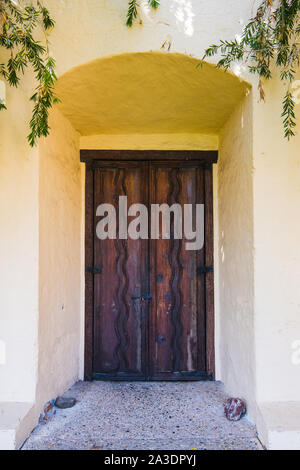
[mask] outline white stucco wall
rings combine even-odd
[[[254,419],[256,394],[255,385],[255,344],[254,340],[255,328],[253,262],[254,241],[253,236],[253,157],[252,144],[253,140],[252,127],[252,96],[250,92],[243,102],[238,105],[220,134],[220,143],[218,169],[218,250],[219,272],[219,343],[217,347],[219,351],[221,380],[225,383],[228,391],[234,396],[240,396],[247,401],[249,414]]]
[[[46,401],[56,397],[79,378],[79,371],[81,344],[81,320],[83,316],[81,301],[82,253],[81,233],[82,217],[81,171],[83,166],[79,160],[79,136],[74,130],[67,119],[63,117],[59,111],[55,110],[51,112],[50,118],[51,134],[47,139],[41,139],[39,146],[39,264],[39,352],[38,375],[38,401],[41,407]]]
[[[290,143],[283,141],[280,114],[281,86],[276,83],[267,88],[267,104],[258,103],[255,79],[242,67],[236,67],[234,71],[253,84],[253,95],[237,108],[220,134],[220,162],[218,170],[219,256],[219,330],[217,343],[219,362],[218,372],[232,393],[244,395],[252,405],[255,398],[259,401],[299,400],[300,382],[299,365],[292,365],[291,358],[293,341],[300,339],[299,310],[300,301],[299,278],[300,253],[298,247],[300,231],[299,218],[299,136]],[[78,269],[83,263],[82,252],[83,242],[82,207],[78,194],[83,195],[78,159],[79,140],[68,123],[58,116],[52,123],[52,135],[48,145],[41,143],[40,157],[37,149],[31,150],[26,141],[31,110],[28,100],[33,82],[28,78],[21,90],[7,90],[8,111],[0,113],[0,211],[1,217],[0,274],[1,286],[0,339],[5,344],[6,362],[0,365],[0,400],[34,401],[38,376],[40,399],[49,399],[78,376],[80,354],[75,346],[82,332],[78,316],[84,302],[77,292],[82,291],[82,278],[67,275],[70,269]],[[127,52],[159,51],[166,40],[171,44],[171,51],[202,58],[204,48],[220,39],[231,38],[239,34],[258,3],[251,0],[210,0],[164,0],[157,12],[142,11],[142,23],[129,30],[124,26],[127,4],[122,0],[47,0],[48,5],[57,23],[51,34],[51,51],[56,60],[58,76],[92,60]],[[159,135],[159,128],[154,136],[81,136],[81,147],[134,148],[171,148],[191,145],[193,149],[217,145],[218,136],[203,139],[196,135]],[[53,217],[61,218],[65,210],[68,216],[61,222],[65,235],[71,227],[80,234],[72,239],[72,246],[76,247],[74,255],[51,221]],[[64,377],[66,348],[72,350],[70,376]],[[43,207],[49,209],[51,220],[41,213]],[[53,259],[51,254],[56,244],[60,248]],[[60,263],[63,250],[69,255]],[[66,344],[62,340],[62,331],[67,335]],[[52,249],[48,250],[47,231]],[[52,272],[46,277],[49,262]],[[254,121],[253,135],[251,125],[252,112]],[[39,158],[45,158],[39,170]],[[39,175],[43,186],[39,193]],[[43,232],[39,246],[39,228]],[[40,285],[37,279],[40,264]],[[57,345],[57,353],[50,357]]]
[[[160,51],[163,44],[167,39],[171,44],[170,52],[177,52],[202,58],[204,49],[221,38],[230,39],[241,32],[243,27],[251,15],[255,13],[255,7],[260,0],[229,0],[225,2],[221,0],[165,0],[156,11],[150,10],[147,5],[147,0],[140,0],[142,25],[138,22],[129,30],[125,24],[127,8],[127,2],[123,0],[69,0],[62,1],[52,0],[45,0],[56,20],[56,25],[51,34],[51,49],[57,61],[57,68],[59,76],[74,67],[102,57],[127,52]],[[62,38],[64,47],[60,47]]]
[[[31,83],[30,75],[26,74],[25,79],[18,90],[6,88],[6,99],[8,110],[0,112],[0,262],[0,340],[1,344],[0,377],[0,401],[34,402],[35,397],[37,370],[37,364],[38,270],[38,149],[30,149],[26,139],[30,117],[30,108],[27,101],[30,93]]]
[[[284,92],[282,84],[277,81],[266,85],[267,101],[256,105],[254,112],[254,230],[255,252],[255,290],[257,377],[257,397],[259,402],[272,401],[298,401],[300,396],[300,365],[299,361],[300,319],[300,251],[299,247],[300,233],[300,220],[299,216],[300,200],[300,139],[299,126],[297,130],[297,136],[289,142],[282,138],[281,103]],[[293,355],[298,349],[298,354],[293,362]],[[299,103],[296,108],[299,117]]]

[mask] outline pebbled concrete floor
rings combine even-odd
[[[254,426],[244,417],[240,422],[230,422],[223,416],[223,403],[227,397],[221,382],[152,382],[148,383],[94,382],[78,382],[64,395],[77,397],[78,402],[73,408],[64,410],[57,409],[55,416],[45,425],[38,425],[23,446],[24,450],[42,449],[73,450],[103,449],[154,450],[212,450],[222,449],[235,450],[256,450],[261,449]]]

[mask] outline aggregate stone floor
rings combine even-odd
[[[45,425],[38,425],[24,444],[23,449],[84,450],[118,449],[173,450],[187,450],[191,449],[204,450],[220,449],[241,450],[254,450],[261,449],[254,426],[244,417],[240,422],[229,422],[223,415],[223,403],[227,397],[221,382],[154,382],[146,383],[98,382],[78,382],[64,395],[76,397],[78,403],[72,408],[64,410],[57,409],[54,417]]]

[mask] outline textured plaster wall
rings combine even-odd
[[[220,146],[218,168],[218,228],[219,294],[219,344],[217,344],[221,379],[232,394],[247,398],[249,415],[254,417],[255,407],[255,345],[254,341],[255,329],[254,304],[253,255],[254,242],[253,237],[253,189],[252,116],[252,98],[251,93],[238,105],[220,134]]]
[[[63,74],[74,71],[76,67],[99,59],[130,52],[162,52],[161,45],[167,41],[171,53],[175,52],[202,58],[203,49],[220,38],[230,38],[241,32],[243,26],[254,11],[256,2],[251,1],[190,0],[190,1],[173,0],[162,2],[160,9],[156,13],[144,8],[141,13],[142,25],[137,24],[129,31],[124,24],[127,5],[124,1],[75,0],[56,3],[49,2],[54,10],[57,24],[51,36],[52,49],[57,61],[58,73],[63,80]],[[216,344],[218,361],[217,366],[218,374],[228,381],[232,389],[239,391],[238,365],[248,366],[250,357],[253,351],[253,311],[251,303],[252,283],[248,291],[247,282],[251,276],[251,253],[242,256],[250,264],[240,283],[235,286],[235,281],[242,268],[232,277],[228,260],[226,267],[220,271],[220,282],[223,286],[220,303],[216,292],[216,304],[220,306],[221,300],[225,302],[224,314],[228,314],[228,321],[217,316]],[[163,149],[181,148],[204,149],[217,147],[217,134],[207,136],[205,124],[201,130],[203,137],[196,133],[190,134],[184,129],[185,135],[176,128],[176,133],[160,135],[161,129],[158,110],[153,106],[150,113],[135,120],[137,132],[131,129],[124,135],[118,134],[114,128],[112,133],[106,128],[103,134],[99,135],[105,124],[97,116],[91,120],[91,129],[95,128],[95,119],[98,119],[98,135],[83,135],[80,140],[80,148]],[[235,167],[225,190],[219,187],[222,196],[229,195],[229,209],[224,199],[222,209],[231,215],[230,204],[235,205],[231,183],[238,166],[238,154],[240,123],[235,123],[235,131],[230,135],[229,126],[223,132],[224,149],[229,167],[230,148],[235,151]],[[71,101],[68,117],[82,127],[83,134],[96,134],[88,129],[88,117],[83,109],[91,102],[84,91]],[[220,103],[228,98],[220,96],[221,79],[216,86],[213,75],[211,77],[210,98],[209,105],[199,105],[195,114],[195,123],[198,114],[211,119],[212,109],[217,116]],[[232,339],[236,334],[235,326],[230,327],[230,320],[235,321],[239,316],[239,306],[242,305],[246,323],[236,344],[231,345]],[[230,249],[236,262],[239,262],[243,247],[247,248],[246,234],[236,252],[229,240],[226,249]],[[191,83],[190,78],[180,75],[182,67],[178,66],[176,78],[181,87],[195,86],[195,82]],[[241,388],[245,396],[253,398],[252,390],[246,390],[252,376],[252,372],[241,371],[241,376],[248,375]],[[114,78],[104,82],[104,87],[107,91],[103,97],[106,111],[107,96],[114,93]],[[153,83],[153,89],[160,87],[164,73],[163,66],[160,73]],[[122,100],[126,102],[126,84],[135,78],[129,74],[121,82],[125,90]],[[143,98],[127,109],[128,116],[135,112],[136,106],[143,107]],[[235,355],[243,354],[231,375],[230,367]],[[146,134],[146,124],[140,130],[140,122],[144,123],[144,118],[150,120],[151,134]],[[248,74],[243,68],[236,68],[235,73],[250,81]],[[248,136],[242,147],[247,148],[246,161],[250,159],[248,145],[252,137]],[[64,88],[72,93],[76,84],[71,81]],[[144,80],[134,81],[135,87],[143,90]],[[82,109],[80,115],[72,115],[72,106]],[[245,344],[249,351],[242,353],[243,333],[246,337]],[[102,97],[102,90],[95,89],[94,96],[97,103],[98,95]],[[102,104],[101,99],[94,113],[101,114]],[[243,170],[240,171],[238,185],[242,186]],[[231,231],[230,223],[223,217],[224,225]],[[245,198],[250,206],[250,196],[247,188]],[[64,48],[59,47],[62,36],[64,40]],[[79,85],[82,74],[77,74],[77,82]],[[247,218],[245,214],[240,219],[237,225]],[[237,226],[231,229],[237,237]],[[118,118],[117,110],[113,109],[113,115]],[[99,73],[99,82],[103,82],[103,76]],[[140,1],[142,7],[148,2]],[[118,108],[118,101],[112,105]],[[72,25],[67,30],[65,24]],[[235,136],[235,144],[230,141]],[[224,175],[220,173],[221,183]],[[228,285],[227,294],[224,283]],[[227,344],[223,338],[227,335]],[[223,341],[221,348],[218,341]],[[164,121],[164,132],[167,127]],[[231,95],[228,89],[225,93]],[[111,65],[114,70],[113,59]],[[179,106],[177,112],[182,111]],[[165,93],[168,97],[168,88]],[[116,69],[115,74],[120,72]]]
[[[231,390],[248,398],[251,408],[256,386],[258,400],[299,400],[299,366],[291,363],[292,343],[300,338],[299,321],[300,290],[299,225],[299,137],[289,144],[282,139],[280,112],[281,89],[275,84],[268,91],[266,104],[259,104],[256,95],[252,99],[254,122],[253,135],[251,124],[251,95],[234,111],[221,133],[218,183],[219,296],[216,300],[219,306],[217,341],[218,373]],[[49,399],[78,376],[79,339],[84,334],[78,313],[83,304],[82,289],[83,243],[82,204],[82,181],[78,160],[79,139],[70,125],[57,113],[51,117],[52,134],[38,149],[31,150],[26,142],[31,106],[27,101],[32,84],[29,78],[22,90],[7,90],[8,111],[0,112],[0,209],[1,219],[0,270],[1,282],[0,339],[5,342],[6,362],[0,365],[1,400],[34,401],[37,380],[38,342],[39,338],[39,399]],[[124,0],[47,0],[57,24],[51,35],[51,50],[56,62],[59,77],[86,63],[118,54],[155,51],[160,53],[166,40],[171,52],[201,57],[206,46],[223,38],[231,38],[240,32],[258,2],[233,0],[165,0],[157,12],[142,10],[143,25],[137,24],[129,31],[124,24],[127,4]],[[105,135],[81,137],[80,148],[152,148],[206,148],[217,145],[216,132],[208,137],[204,128],[191,136],[188,131],[160,135],[159,122],[148,136],[136,120],[136,131],[128,135],[114,134],[107,129]],[[200,112],[209,115],[211,107],[218,113],[216,94],[211,92],[211,105]],[[243,67],[235,67],[236,74],[257,85]],[[153,107],[150,117],[155,124],[157,110]],[[38,269],[40,263],[40,281],[38,286]],[[38,326],[38,307],[41,313]],[[83,103],[86,96],[79,96]]]
[[[59,326],[66,328],[63,318],[69,320],[71,352],[73,356],[73,340],[76,336],[75,329],[79,324],[71,315],[71,311],[80,308],[76,289],[72,293],[75,303],[66,302],[66,311],[59,310],[65,298],[69,298],[70,290],[78,281],[66,275],[67,268],[76,261],[68,259],[64,267],[51,258],[46,241],[45,233],[49,228],[51,245],[55,240],[61,244],[62,233],[54,232],[53,222],[47,221],[39,205],[39,164],[44,158],[39,158],[38,149],[30,149],[26,140],[32,105],[28,100],[34,85],[30,75],[26,80],[23,88],[18,90],[6,88],[8,111],[0,112],[0,155],[1,261],[0,265],[1,281],[0,340],[5,352],[5,363],[0,365],[1,400],[31,401],[35,399],[37,380],[38,348],[38,321],[39,325],[39,351],[41,356],[39,362],[40,390],[45,390],[45,397],[53,384],[46,371],[48,362],[51,378],[55,370],[54,363],[60,360],[65,368],[65,349],[59,342]],[[57,72],[59,76],[75,67],[96,59],[126,52],[161,51],[162,43],[169,41],[171,51],[201,57],[204,47],[221,36],[229,37],[242,29],[242,24],[251,14],[252,1],[213,1],[195,0],[188,2],[177,0],[164,1],[157,12],[148,12],[146,8],[142,11],[143,25],[137,24],[129,31],[124,24],[127,4],[122,0],[112,1],[98,0],[45,0],[57,22],[50,38],[50,49],[57,62]],[[50,204],[52,214],[59,216],[64,204],[54,203],[43,167],[40,173],[40,181],[46,185],[47,193],[40,195],[46,205]],[[52,168],[46,144],[41,144],[55,189],[62,181],[61,169],[55,157]],[[46,302],[50,295],[47,289],[56,285],[52,277],[57,274],[58,265],[61,269],[59,274],[67,282],[58,291],[53,301],[47,307]],[[53,148],[58,144],[64,146],[67,134],[49,142]],[[46,286],[45,279],[48,261],[54,270],[49,277],[50,286]],[[162,145],[171,148],[175,147],[168,137],[162,136]],[[41,258],[40,301],[38,280],[39,252]],[[40,226],[44,232],[39,248],[39,214],[42,218]],[[59,387],[63,384],[62,372],[57,370]],[[70,375],[75,377],[73,360],[67,355],[72,364]],[[67,223],[76,225],[71,212]],[[198,138],[193,136],[191,145],[194,149]],[[40,323],[38,319],[39,301],[42,314]],[[57,132],[56,123],[52,122],[52,133]],[[53,178],[54,165],[58,173],[57,180]],[[174,135],[174,142],[180,142],[181,138]],[[53,319],[45,312],[55,312]],[[42,377],[46,384],[42,388],[41,381]],[[146,148],[152,145],[148,139]],[[58,347],[59,355],[52,347]],[[57,392],[54,385],[51,393]],[[57,258],[61,256],[60,246]],[[78,155],[73,157],[77,163]],[[67,254],[70,247],[65,246]],[[54,153],[61,151],[57,147]]]
[[[238,79],[233,73],[226,73],[211,64],[204,63],[198,68],[199,60],[183,54],[152,51],[151,52],[127,53],[101,58],[73,69],[62,76],[56,86],[58,95],[65,97],[58,107],[81,135],[109,134],[137,134],[137,128],[140,134],[204,134],[216,135],[229,117],[235,105],[245,94],[247,86],[245,82]]]
[[[81,136],[80,141],[80,149],[113,149],[126,150],[130,149],[135,150],[151,150],[155,149],[172,150],[218,150],[219,140],[218,135],[206,135],[194,133],[188,134],[181,133],[179,134],[126,134],[120,135],[106,134],[86,136]]]
[[[165,0],[156,11],[150,10],[147,5],[147,0],[140,0],[141,24],[139,20],[131,29],[126,28],[125,21],[128,3],[123,0],[45,0],[44,3],[48,5],[56,20],[56,25],[51,35],[51,48],[57,60],[58,75],[61,75],[74,67],[102,57],[129,52],[161,51],[163,44],[167,41],[165,50],[170,47],[170,51],[202,58],[204,49],[222,37],[230,39],[237,34],[241,33],[243,26],[255,11],[255,7],[261,0],[209,0]],[[63,37],[63,47],[60,46]]]
[[[289,142],[282,138],[281,101],[284,90],[278,81],[265,86],[266,104],[256,104],[254,112],[254,203],[255,273],[256,347],[257,363],[257,381],[258,401],[298,401],[300,396],[300,341],[300,222],[299,214],[300,202],[300,133],[298,128],[296,137]],[[299,119],[299,103],[295,108]]]
[[[26,136],[29,131],[27,125],[30,118],[30,109],[27,102],[31,86],[30,76],[26,75],[22,85],[18,90],[6,89],[6,97],[8,111],[0,111],[0,346],[0,401],[22,401],[33,402],[35,398],[37,367],[38,266],[38,153],[36,148],[32,150],[27,144]]]
[[[51,112],[50,124],[52,131],[49,137],[40,141],[39,148],[40,165],[39,170],[39,232],[40,236],[39,251],[39,353],[38,376],[38,401],[41,406],[46,401],[59,395],[79,377],[81,320],[82,316],[81,307],[82,246],[81,239],[82,212],[81,189],[82,180],[81,173],[81,165],[79,161],[79,137],[68,121],[58,110]]]

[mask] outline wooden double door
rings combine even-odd
[[[86,187],[86,345],[86,378],[109,380],[191,380],[212,379],[214,370],[213,317],[213,272],[212,166],[190,161],[95,161],[87,168]],[[186,238],[174,239],[174,218],[171,214],[170,239],[151,239],[151,205],[164,203],[170,206],[175,203],[180,204],[183,212],[185,204],[204,204],[204,246],[199,250],[186,250]],[[136,203],[143,204],[148,210],[148,228],[149,238],[131,239],[121,228],[118,217],[120,196],[127,196],[127,208]],[[99,205],[108,203],[116,208],[116,238],[100,240],[96,233],[98,221],[102,218],[96,215]],[[136,218],[128,215],[128,224]]]

